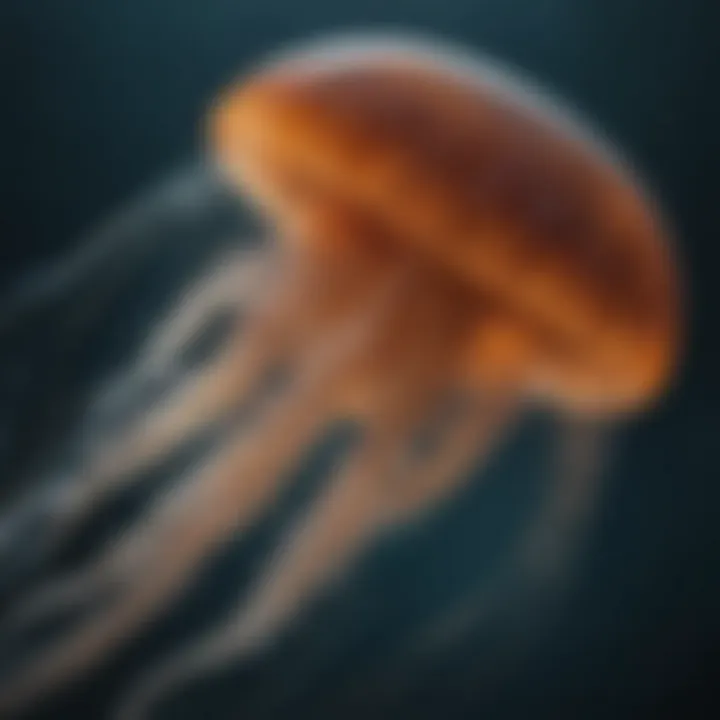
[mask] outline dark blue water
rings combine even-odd
[[[489,571],[533,499],[548,431],[530,423],[490,468],[492,482],[476,488],[421,529],[407,531],[367,558],[344,593],[322,602],[304,625],[258,662],[214,676],[166,704],[158,717],[347,718],[706,717],[695,708],[713,699],[719,632],[717,441],[719,433],[717,231],[718,102],[714,94],[720,72],[716,33],[720,14],[713,0],[495,1],[366,0],[361,3],[204,0],[5,1],[0,9],[3,155],[0,280],[8,293],[24,274],[68,254],[89,226],[197,151],[198,121],[214,91],[243,65],[281,43],[331,29],[387,25],[439,33],[515,62],[571,99],[624,147],[656,190],[676,226],[689,277],[691,322],[688,357],[680,382],[657,413],[625,430],[608,478],[604,507],[579,565],[559,622],[517,662],[507,662],[506,642],[490,627],[472,627],[447,649],[404,664],[396,676],[385,671],[410,632],[468,593]],[[3,434],[0,440],[3,492],[6,496],[57,458],[65,432],[83,408],[92,383],[125,357],[176,284],[205,260],[213,247],[196,244],[191,217],[169,213],[158,220],[177,245],[157,243],[81,277],[64,294],[1,332]],[[215,619],[241,591],[285,516],[281,508],[248,539],[223,555],[173,613],[106,668],[41,710],[47,718],[101,718],[138,670]],[[88,527],[55,562],[59,568],[82,556],[118,517],[110,511]],[[297,492],[302,494],[327,461],[325,447],[302,476]]]

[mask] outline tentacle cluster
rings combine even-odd
[[[108,494],[136,480],[138,471],[159,459],[209,422],[215,422],[252,397],[271,368],[285,368],[286,378],[279,386],[261,395],[253,419],[168,495],[161,495],[138,523],[86,567],[39,590],[6,619],[14,632],[69,609],[84,608],[85,613],[73,628],[30,662],[21,665],[0,688],[0,708],[5,715],[20,709],[90,669],[158,614],[189,584],[200,565],[221,543],[254,523],[274,500],[298,460],[333,421],[349,416],[359,422],[360,432],[350,456],[313,505],[280,544],[278,551],[236,612],[199,644],[142,679],[121,710],[122,720],[135,720],[176,684],[247,654],[273,639],[300,610],[379,535],[429,509],[457,489],[475,463],[487,456],[517,413],[517,398],[506,388],[496,394],[474,392],[459,383],[458,367],[476,318],[467,311],[467,296],[423,268],[374,257],[304,251],[274,256],[271,251],[237,257],[190,296],[141,358],[140,371],[158,372],[217,307],[229,302],[246,310],[243,325],[216,359],[191,377],[172,396],[90,461],[69,489],[71,502],[57,508],[56,536],[73,529]],[[455,395],[451,417],[437,421],[443,402]],[[417,438],[431,434],[429,449],[418,451]]]

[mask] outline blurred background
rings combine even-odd
[[[497,639],[472,627],[446,649],[405,664],[399,674],[382,670],[413,629],[471,590],[492,549],[520,517],[522,478],[533,472],[543,439],[531,430],[498,461],[494,486],[375,556],[341,600],[329,601],[296,636],[254,667],[224,674],[180,705],[168,706],[157,717],[340,718],[524,718],[530,715],[582,718],[709,717],[720,683],[720,577],[718,573],[720,441],[720,317],[718,175],[719,148],[720,8],[716,0],[367,0],[354,3],[323,0],[2,0],[0,11],[2,174],[0,181],[0,300],[15,297],[29,277],[46,272],[86,242],[88,230],[186,165],[199,151],[199,122],[215,91],[251,62],[285,43],[332,31],[372,28],[421,31],[459,42],[519,66],[569,100],[620,145],[655,192],[677,232],[679,252],[686,269],[690,322],[687,355],[680,380],[659,409],[623,431],[607,480],[603,503],[553,634],[507,670],[496,654]],[[178,220],[178,250],[133,255],[124,270],[108,257],[38,310],[0,328],[0,497],[6,498],[37,471],[82,404],[91,382],[122,356],[162,294],[198,261],[197,234],[183,215]],[[103,718],[136,669],[169,648],[171,640],[207,623],[233,598],[251,569],[251,554],[224,560],[186,606],[96,675],[43,708],[44,718]],[[57,562],[70,563],[103,531],[101,518]],[[253,542],[264,543],[262,528]]]

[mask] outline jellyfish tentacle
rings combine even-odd
[[[404,317],[402,301],[412,300],[415,277],[409,271],[390,288],[396,291],[392,315],[386,318],[365,355],[361,355],[347,375],[351,385],[356,382],[363,388],[368,374],[375,380],[389,376],[397,378],[393,388],[381,384],[369,418],[368,435],[336,478],[331,478],[329,487],[282,546],[282,552],[263,575],[234,619],[202,641],[179,659],[150,674],[120,710],[123,720],[140,717],[154,701],[184,680],[213,669],[256,649],[282,630],[292,614],[329,582],[334,574],[343,570],[370,539],[388,526],[387,506],[390,477],[398,470],[413,434],[430,406],[436,402],[446,371],[447,347],[433,342],[433,333],[427,334],[425,324],[413,327],[387,357],[381,353],[388,348],[388,336],[395,335]],[[418,361],[412,361],[423,348],[428,352]]]
[[[558,571],[568,570],[568,552],[577,552],[581,533],[594,506],[601,483],[603,460],[607,459],[606,447],[609,436],[609,428],[593,421],[581,422],[567,417],[560,428],[555,483],[543,508],[516,545],[511,557],[498,575],[479,589],[474,590],[410,636],[383,666],[368,679],[353,685],[353,691],[366,692],[369,681],[376,688],[407,691],[420,672],[421,662],[448,648],[499,612],[521,612],[528,609],[525,598],[532,598],[534,611],[547,599],[548,584],[561,579]],[[523,641],[528,641],[530,628],[516,618],[511,630],[522,629]],[[520,606],[508,602],[517,597],[521,598]],[[542,613],[536,616],[545,622],[549,615]],[[484,457],[484,447],[480,444],[480,458]]]
[[[229,406],[239,405],[267,368],[274,363],[288,360],[296,349],[302,346],[309,332],[329,332],[343,321],[343,312],[356,306],[365,285],[356,270],[334,257],[328,261],[316,258],[314,263],[300,257],[269,258],[272,250],[255,251],[257,267],[250,267],[249,272],[261,277],[272,269],[272,282],[265,287],[253,288],[259,292],[238,342],[215,363],[197,372],[147,420],[135,441],[140,448],[158,448],[140,452],[137,462],[143,465],[177,445],[198,425],[216,416]],[[134,455],[120,443],[114,453],[128,463]],[[233,285],[234,277],[231,267],[222,285]],[[151,347],[146,354],[152,356],[156,349],[161,355],[164,350]],[[168,343],[161,337],[158,341],[162,349]],[[155,432],[159,440],[152,441]],[[198,293],[203,294],[202,285]]]
[[[139,471],[172,450],[207,423],[217,419],[241,401],[254,386],[264,368],[266,345],[251,340],[247,344],[231,348],[222,358],[197,372],[174,394],[131,429],[128,434],[98,453],[100,457],[91,463],[86,475],[87,479],[76,486],[82,495],[93,499],[84,493],[99,492],[135,472]]]
[[[567,418],[562,423],[556,457],[556,475],[547,497],[537,515],[519,539],[502,571],[488,584],[473,592],[418,632],[410,644],[414,651],[426,657],[440,647],[446,647],[500,610],[506,610],[514,589],[524,589],[515,597],[532,597],[534,609],[558,595],[572,560],[570,554],[578,552],[582,532],[595,505],[602,478],[602,467],[610,429],[601,423]],[[513,612],[527,611],[528,607],[522,600],[519,607],[513,607]],[[544,613],[538,616],[546,620],[549,616]]]
[[[263,427],[263,434],[252,433],[242,445],[242,451],[232,448],[188,486],[180,497],[175,497],[160,506],[146,521],[145,525],[128,536],[114,552],[132,554],[143,559],[126,582],[133,582],[118,598],[45,654],[38,662],[0,693],[0,710],[11,711],[34,699],[37,695],[83,671],[98,657],[121,643],[126,634],[151,617],[181,589],[205,554],[237,527],[249,522],[269,502],[282,474],[318,430],[325,413],[317,403],[308,405],[309,398],[305,395],[293,398],[296,410],[284,418],[273,417],[275,427]],[[283,447],[278,448],[275,431],[282,431]]]
[[[545,506],[529,530],[523,543],[522,562],[524,569],[536,582],[549,580],[559,581],[571,561],[570,554],[577,552],[580,539],[578,535],[587,523],[588,517],[596,503],[603,475],[603,465],[608,459],[606,452],[611,431],[603,422],[562,418],[556,459],[556,480],[548,495]]]
[[[389,529],[421,518],[428,510],[449,497],[472,478],[471,471],[475,468],[481,470],[506,430],[512,425],[518,414],[517,396],[507,388],[502,394],[487,397],[477,396],[466,397],[462,407],[441,428],[439,444],[428,457],[404,457],[396,475],[383,478],[382,501],[378,503],[383,519],[376,525],[380,529]],[[119,716],[115,720],[142,720],[142,715],[129,714]]]
[[[31,604],[35,620],[39,611],[59,609],[52,601],[67,602],[80,599],[82,590],[95,592],[113,577],[121,585],[121,592],[55,648],[31,670],[29,678],[15,683],[6,699],[0,692],[0,708],[9,708],[23,702],[45,685],[62,681],[65,675],[84,668],[99,653],[112,646],[178,592],[202,557],[236,527],[250,521],[268,503],[283,473],[317,431],[326,414],[317,394],[315,403],[306,390],[290,400],[281,402],[262,427],[245,439],[240,448],[232,447],[171,498],[161,498],[140,527],[131,531],[86,575],[55,586]],[[282,433],[283,447],[279,448],[274,440],[276,430]],[[239,481],[237,474],[246,474]]]
[[[124,436],[110,443],[110,447],[100,447],[94,452],[87,465],[75,478],[53,478],[45,489],[28,495],[0,517],[0,534],[3,552],[11,549],[25,530],[28,522],[41,519],[43,524],[39,531],[47,548],[60,546],[105,498],[141,480],[140,472],[179,444],[183,439],[226,410],[232,407],[244,384],[250,387],[261,368],[260,356],[245,351],[245,358],[234,347],[219,361],[197,373],[178,391],[137,426],[133,426]]]
[[[340,477],[330,483],[330,487],[283,545],[283,551],[235,618],[174,661],[150,674],[121,707],[117,720],[141,720],[154,702],[186,680],[237,659],[266,642],[271,635],[279,631],[292,612],[298,610],[305,599],[330,580],[334,572],[341,571],[372,538],[431,504],[451,489],[457,471],[468,467],[478,455],[487,451],[497,430],[504,425],[495,412],[488,412],[487,404],[475,403],[457,421],[448,441],[432,459],[426,471],[414,475],[414,465],[403,462],[403,439],[407,441],[416,422],[408,422],[402,432],[375,431],[370,439],[361,446]],[[402,498],[397,497],[398,483],[395,476],[404,466],[406,473],[401,475],[401,486],[405,492],[416,479],[422,484],[420,493],[410,492]]]
[[[400,463],[402,456],[401,432],[375,432],[361,443],[336,479],[330,481],[329,487],[284,540],[268,571],[265,571],[246,602],[229,621],[194,645],[178,658],[155,670],[142,680],[118,710],[117,720],[139,720],[154,703],[183,682],[220,667],[263,645],[275,633],[280,632],[292,613],[344,568],[382,526],[383,511],[380,478],[384,478]]]
[[[235,310],[233,315],[250,313],[266,300],[261,281],[273,266],[270,249],[245,248],[228,251],[201,280],[194,283],[170,314],[161,320],[158,327],[154,327],[129,369],[114,377],[100,391],[91,411],[102,417],[117,415],[118,410],[149,391],[154,392],[160,387],[174,384],[188,372],[176,363],[177,358],[189,341],[202,331],[204,324],[217,313],[227,308]]]
[[[180,592],[204,557],[209,554],[231,533],[252,523],[273,498],[289,469],[338,409],[339,386],[354,368],[359,349],[372,340],[377,319],[364,313],[313,353],[286,396],[274,400],[255,428],[243,437],[239,445],[232,445],[170,500],[162,500],[141,526],[121,541],[110,556],[124,567],[132,567],[132,581],[115,601],[50,648],[37,663],[22,667],[0,689],[0,712],[11,713],[22,709],[45,693],[85,671],[94,662],[122,643],[128,634],[153,617]],[[387,304],[372,305],[374,317]]]
[[[140,480],[138,473],[175,448],[184,439],[233,407],[238,398],[252,386],[263,366],[260,355],[247,351],[244,357],[234,348],[219,361],[197,373],[169,400],[151,413],[147,419],[109,447],[99,451],[90,461],[89,466],[57,493],[57,502],[47,509],[48,525],[44,530],[51,538],[55,546],[63,542],[105,497]],[[5,518],[10,522],[15,510],[11,510]]]
[[[485,456],[506,420],[512,415],[510,402],[488,407],[487,403],[475,402],[457,419],[445,443],[420,473],[414,473],[415,464],[404,462],[403,439],[407,441],[416,424],[407,420],[401,432],[375,431],[370,440],[361,446],[340,477],[330,483],[329,489],[289,536],[273,566],[263,577],[248,601],[233,619],[175,660],[151,673],[123,703],[115,720],[142,720],[153,703],[185,681],[238,659],[260,646],[283,627],[292,612],[299,610],[304,601],[350,563],[353,557],[372,539],[431,505],[457,486],[457,473],[468,470],[479,455]],[[419,493],[410,487],[416,480],[421,486]],[[398,483],[404,493],[398,498]]]
[[[97,472],[100,476],[118,478],[139,470],[171,450],[206,422],[241,404],[272,363],[286,358],[309,331],[325,330],[331,333],[334,325],[342,324],[341,313],[333,310],[333,303],[323,296],[317,297],[318,276],[303,272],[302,264],[289,261],[286,267],[279,267],[279,277],[273,281],[273,287],[280,285],[280,292],[268,295],[248,320],[250,325],[242,334],[237,343],[226,351],[221,358],[198,372],[164,404],[147,418],[137,432],[102,454]],[[347,296],[340,298],[352,304],[357,302],[357,286],[349,290],[336,278],[337,288]]]
[[[275,278],[264,299],[251,315],[238,343],[224,350],[220,358],[196,372],[156,409],[116,439],[95,449],[80,477],[52,479],[45,491],[30,494],[0,517],[0,550],[8,552],[31,523],[42,519],[42,529],[33,536],[36,545],[41,539],[43,552],[58,547],[106,497],[141,480],[141,471],[179,445],[183,440],[243,402],[275,360],[289,360],[293,349],[298,346],[305,352],[303,341],[309,333],[332,334],[365,296],[362,276],[338,258],[312,263],[292,256],[282,258]],[[378,279],[378,297],[383,297],[382,287],[398,284],[383,276]],[[361,312],[353,323],[360,326],[363,321]],[[281,291],[272,293],[279,281]],[[364,315],[372,317],[369,309]]]
[[[301,290],[300,283],[289,283],[279,294],[265,293],[249,318],[249,325],[237,340],[219,358],[199,370],[164,403],[144,420],[140,429],[128,439],[122,440],[109,452],[103,453],[105,463],[109,465],[117,464],[117,470],[111,471],[114,475],[132,472],[141,468],[172,449],[205,423],[214,419],[243,402],[272,362],[277,361],[288,349],[287,337],[298,319],[299,312],[296,295]]]
[[[18,634],[38,620],[48,620],[52,614],[58,614],[78,606],[88,605],[98,600],[105,592],[109,592],[113,581],[119,581],[121,576],[118,568],[106,563],[93,563],[89,567],[53,581],[33,592],[5,616],[0,627],[0,638]]]
[[[82,522],[105,497],[138,481],[142,470],[177,447],[185,439],[241,404],[255,387],[274,359],[282,355],[298,312],[296,304],[278,301],[250,321],[251,325],[237,342],[224,351],[220,357],[191,375],[173,394],[120,437],[94,452],[85,470],[59,488],[52,484],[48,493],[31,496],[0,518],[0,537],[6,546],[19,532],[13,531],[19,512],[29,516],[35,507],[41,508],[48,524],[43,530],[56,548]]]
[[[152,336],[140,355],[137,365],[143,375],[156,373],[171,365],[178,352],[203,326],[209,317],[225,307],[244,308],[258,297],[261,281],[269,265],[268,250],[235,249],[225,256],[214,266],[213,271],[193,286],[158,332]]]
[[[468,399],[447,427],[443,429],[439,446],[431,456],[420,463],[409,463],[405,471],[388,487],[387,511],[396,523],[419,515],[426,509],[457,490],[460,485],[468,480],[468,473],[486,461],[509,426],[516,417],[518,410],[515,394],[505,393],[500,395]]]

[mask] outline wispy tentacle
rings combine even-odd
[[[6,714],[18,711],[65,682],[71,680],[125,641],[128,635],[150,620],[183,589],[202,560],[232,532],[251,523],[273,500],[282,480],[337,410],[341,387],[358,353],[358,345],[364,345],[372,338],[378,312],[383,313],[386,302],[381,302],[343,328],[321,347],[314,349],[306,364],[301,367],[288,394],[274,400],[253,430],[243,437],[239,444],[230,446],[171,499],[160,499],[156,509],[111,552],[108,561],[132,565],[132,576],[116,597],[66,638],[51,646],[42,657],[21,667],[0,690],[0,711]]]
[[[117,717],[123,720],[137,720],[144,717],[153,703],[185,681],[236,660],[264,645],[301,609],[307,600],[344,568],[381,527],[383,494],[379,490],[377,474],[384,478],[399,461],[399,449],[390,437],[374,438],[362,444],[340,475],[286,539],[268,570],[250,595],[249,599],[232,619],[176,659],[150,673],[125,701]]]
[[[152,704],[187,680],[241,658],[266,644],[303,608],[304,604],[350,564],[353,557],[375,537],[432,505],[454,490],[480,455],[485,455],[493,445],[496,435],[512,415],[510,403],[502,403],[503,413],[490,412],[487,405],[470,404],[457,418],[445,443],[418,473],[417,465],[405,463],[412,432],[420,421],[406,418],[405,425],[392,430],[379,424],[350,460],[338,478],[331,479],[329,488],[283,545],[272,566],[234,618],[178,659],[153,672],[143,681],[122,706],[117,720],[139,720],[145,717]],[[413,407],[412,403],[405,403],[406,409]]]
[[[41,532],[46,538],[44,545],[57,547],[108,495],[139,480],[140,472],[175,449],[186,439],[242,404],[256,387],[273,362],[285,353],[300,312],[297,303],[285,302],[287,293],[279,293],[277,298],[251,319],[241,336],[216,359],[193,373],[182,385],[143,418],[134,423],[116,438],[96,446],[77,477],[54,479],[45,488],[26,497],[0,517],[0,550],[7,552],[21,535],[28,523],[42,520]]]
[[[316,390],[313,396],[305,388],[279,405],[262,424],[237,447],[231,447],[180,492],[165,501],[147,517],[140,528],[131,532],[112,552],[109,561],[132,558],[132,577],[127,577],[117,596],[63,640],[9,680],[0,693],[0,709],[7,714],[14,711],[85,670],[156,614],[186,585],[196,567],[213,548],[236,529],[250,523],[273,498],[279,482],[325,421],[327,410]]]
[[[184,346],[200,331],[211,316],[226,307],[237,311],[246,310],[261,296],[262,282],[269,274],[270,257],[268,249],[235,249],[219,260],[208,275],[200,280],[186,295],[158,331],[152,335],[146,346],[141,352],[136,366],[143,375],[161,372],[173,363]]]
[[[494,397],[466,399],[463,405],[446,426],[442,428],[438,446],[430,456],[419,462],[410,463],[392,484],[392,491],[388,499],[387,512],[397,522],[416,516],[452,494],[466,481],[470,472],[476,470],[488,459],[509,426],[516,417],[518,411],[516,399],[512,394]]]
[[[581,423],[575,420],[565,420],[562,425],[552,480],[545,499],[528,526],[521,534],[497,575],[485,580],[481,586],[467,595],[428,626],[420,630],[402,653],[405,662],[412,654],[426,658],[443,647],[448,647],[499,613],[506,612],[540,614],[549,621],[547,602],[560,597],[572,566],[573,558],[580,552],[584,532],[591,521],[602,484],[604,463],[607,459],[609,428],[597,423]]]
[[[535,582],[539,581],[560,583],[569,569],[573,557],[579,553],[584,530],[592,519],[592,512],[597,506],[598,498],[602,485],[604,467],[609,459],[609,447],[610,429],[604,423],[566,419],[561,421],[555,468],[555,481],[549,492],[544,506],[522,541],[522,566]]]

